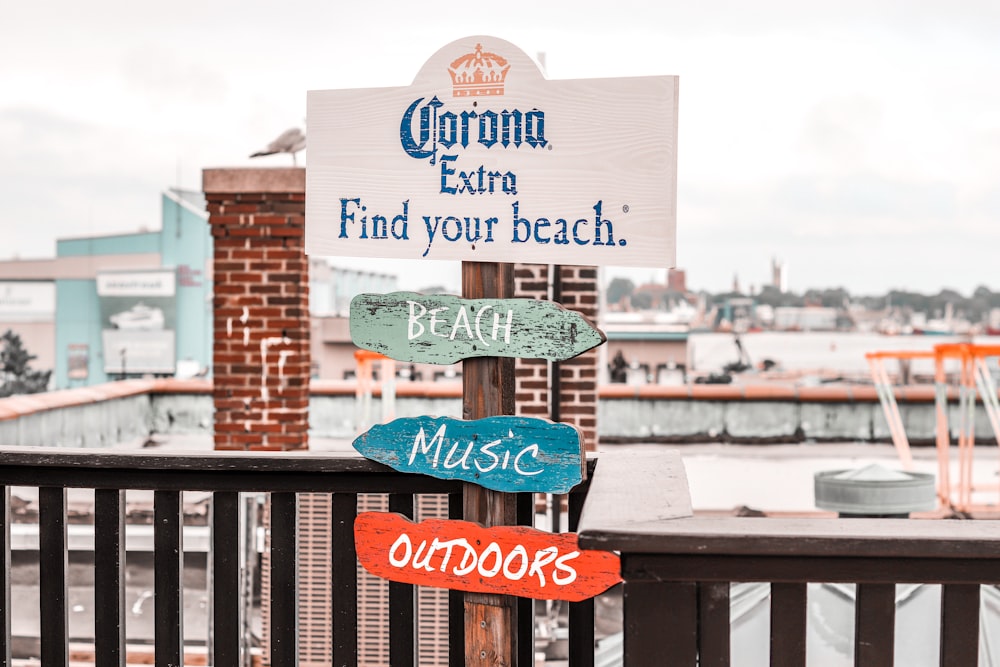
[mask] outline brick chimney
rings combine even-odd
[[[587,451],[598,451],[597,402],[598,352],[596,348],[574,358],[559,363],[559,388],[553,394],[548,361],[536,359],[517,359],[515,363],[517,414],[552,419],[577,426],[582,433]],[[551,283],[558,284],[559,302],[568,309],[579,312],[596,324],[598,315],[598,280],[596,267],[558,265],[558,276],[549,276],[550,265],[534,264],[517,264],[515,268],[515,297],[543,299],[548,298]],[[558,396],[558,406],[551,403],[553,395]]]
[[[214,342],[213,369],[215,420],[215,450],[284,450],[307,449],[310,364],[308,293],[308,264],[305,252],[305,168],[225,168],[203,170],[203,183],[214,246]]]

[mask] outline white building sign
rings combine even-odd
[[[172,271],[100,272],[95,278],[101,314],[104,371],[108,374],[124,377],[128,374],[150,373],[157,374],[173,374],[176,367],[176,273]]]
[[[55,283],[50,281],[0,281],[0,322],[20,322],[27,321],[50,322],[54,320],[56,299]]]
[[[102,297],[173,297],[176,292],[176,275],[174,271],[144,271],[140,272],[117,272],[99,273],[96,277],[97,294]]]
[[[494,37],[478,36],[458,40],[442,48],[427,61],[410,87],[308,92],[308,154],[306,212],[306,247],[308,254],[393,258],[664,267],[675,265],[677,78],[672,76],[546,81],[535,63],[514,45]]]

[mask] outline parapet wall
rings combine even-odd
[[[891,434],[873,387],[781,387],[766,385],[691,385],[682,387],[606,385],[599,388],[598,426],[601,442],[738,443],[851,442],[891,442]],[[0,399],[0,446],[79,447],[110,447],[171,434],[204,434],[207,443],[212,441],[213,394],[211,381],[131,380],[92,387]],[[310,393],[310,434],[315,437],[351,439],[365,427],[365,416],[359,412],[353,382],[313,381]],[[385,412],[377,389],[369,407],[368,420],[421,415],[461,417],[461,383],[403,382],[396,385],[394,410]],[[933,386],[901,387],[895,392],[907,436],[912,444],[933,444],[936,429]],[[991,443],[997,441],[981,404],[977,409],[975,429],[978,443]],[[959,418],[956,396],[951,396],[949,422],[953,439],[957,438]]]
[[[112,447],[125,443],[141,442],[157,433],[205,433],[211,436],[212,420],[212,384],[206,381],[157,380],[125,380],[85,388],[71,389],[0,399],[0,446],[67,447]]]

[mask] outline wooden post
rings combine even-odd
[[[517,612],[516,597],[475,593],[465,593],[465,663],[467,667],[516,667],[517,645]],[[493,416],[514,414],[515,403],[514,358],[485,357],[465,360],[463,364],[463,419],[472,420]],[[516,524],[516,496],[483,488],[467,482],[464,486],[464,520],[477,522],[487,527]],[[513,265],[506,263],[462,262],[463,298],[512,298],[514,292]]]

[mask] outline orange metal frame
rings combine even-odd
[[[395,379],[396,365],[394,360],[379,353],[359,348],[354,354],[356,361],[356,423],[360,433],[372,425],[371,405],[375,383],[373,366],[376,361],[380,364],[381,414],[381,422],[391,421],[395,412]]]
[[[987,491],[1000,491],[1000,484],[974,484],[973,473],[975,438],[975,414],[977,399],[982,401],[996,439],[1000,446],[1000,405],[995,385],[990,374],[987,359],[1000,356],[1000,346],[977,345],[969,343],[937,344],[932,351],[880,351],[866,354],[875,386],[889,427],[893,442],[904,468],[908,470],[912,469],[912,459],[908,440],[896,400],[894,386],[883,362],[888,359],[933,359],[935,370],[936,445],[938,464],[938,497],[941,505],[965,512],[983,508],[995,509],[996,505],[973,505],[972,492]],[[949,359],[957,360],[959,364],[957,395],[958,401],[958,477],[956,485],[952,486],[950,460],[951,437],[947,405],[951,394],[944,362]]]

